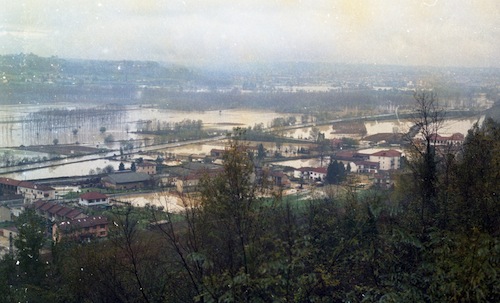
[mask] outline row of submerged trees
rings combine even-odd
[[[78,140],[88,142],[95,140],[93,136],[99,132],[103,135],[107,127],[119,125],[124,125],[126,121],[126,112],[123,107],[108,105],[103,107],[89,108],[65,109],[48,109],[30,113],[22,124],[23,137],[24,136],[34,142],[26,142],[26,144],[34,145],[43,144],[47,144],[52,141],[45,142],[46,138],[57,137],[59,141],[67,137],[64,143],[73,143]]]
[[[500,202],[498,196],[500,189],[500,123],[489,119],[481,126],[474,126],[459,153],[440,153],[434,148],[427,149],[431,141],[422,140],[413,147],[419,150],[411,159],[406,171],[401,173],[393,191],[368,191],[361,193],[346,190],[345,195],[300,201],[269,192],[265,182],[255,182],[253,164],[241,142],[232,141],[225,156],[224,169],[219,175],[207,175],[201,183],[199,196],[184,197],[186,211],[180,214],[158,212],[142,213],[132,208],[114,210],[109,239],[84,244],[67,242],[55,245],[48,264],[43,260],[26,257],[25,246],[19,246],[17,255],[5,258],[0,265],[2,294],[6,301],[55,302],[498,302],[500,298],[499,270],[500,266]],[[20,229],[21,236],[29,243],[33,233]],[[146,217],[155,224],[146,229],[140,225]],[[434,102],[434,95],[423,95],[422,103]],[[29,279],[26,273],[36,267],[36,279]],[[43,263],[19,266],[15,261]],[[422,121],[422,129],[434,124]],[[34,240],[32,247],[38,247]]]
[[[154,140],[156,144],[171,142],[175,140],[198,139],[209,136],[207,132],[203,130],[203,124],[202,120],[195,120],[187,119],[177,122],[172,122],[162,121],[154,119],[155,120],[141,120],[137,122],[137,132],[143,134],[148,134],[157,135]]]

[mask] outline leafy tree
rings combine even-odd
[[[468,231],[475,227],[493,234],[500,234],[500,196],[499,198],[500,186],[498,180],[500,180],[500,123],[489,118],[484,121],[482,126],[475,125],[469,132],[465,140],[463,148],[463,154],[453,173],[453,183],[451,196],[455,203],[450,205],[450,209],[449,213],[454,227]]]
[[[104,134],[106,131],[107,130],[106,127],[102,126],[101,126],[99,130],[101,134]]]
[[[58,145],[59,141],[56,137],[53,141],[54,146],[55,145]]]
[[[9,253],[4,255],[0,260],[0,303],[5,303],[16,302],[16,291],[17,287],[15,279],[16,279],[16,262],[14,256]]]
[[[107,135],[104,139],[104,142],[107,143],[111,143],[115,141],[114,136],[111,134]]]
[[[349,148],[353,148],[359,144],[359,142],[352,138],[344,137],[340,140],[342,140],[342,145],[347,147]]]
[[[130,169],[131,171],[135,172],[137,168],[136,169],[136,165],[135,162],[132,162]]]
[[[45,239],[45,233],[46,227],[44,222],[35,212],[33,208],[27,208],[18,218],[16,221],[16,226],[18,230],[18,235],[15,239],[14,244],[17,250],[16,254],[20,271],[19,274],[22,280],[31,285],[40,285],[45,275],[45,263],[41,260],[40,251],[43,246]]]
[[[113,165],[110,164],[105,167],[103,167],[105,168],[101,171],[106,174],[110,174],[114,172],[114,168]]]
[[[118,170],[120,171],[124,171],[125,170],[125,166],[123,162],[120,162]]]
[[[338,184],[344,180],[345,178],[346,173],[344,165],[336,160],[332,161],[331,161],[327,168],[326,182],[330,184]]]
[[[266,154],[265,149],[262,143],[261,142],[258,146],[257,155],[257,159],[259,160],[263,160],[265,158]]]

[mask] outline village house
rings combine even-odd
[[[196,190],[196,188],[199,184],[200,180],[204,177],[214,177],[223,171],[220,168],[216,169],[211,169],[201,169],[194,171],[192,171],[187,175],[176,178],[176,188],[179,193],[187,192]]]
[[[303,168],[296,169],[294,172],[294,177],[300,179],[307,180],[324,181],[326,177],[327,173],[327,168],[325,167],[301,167]]]
[[[141,162],[143,163],[138,163],[136,166],[136,172],[139,173],[144,173],[150,175],[155,175],[156,173],[156,163],[148,162]]]
[[[377,162],[363,161],[352,161],[354,162],[349,162],[350,172],[357,173],[377,173],[379,169],[379,163]]]
[[[0,205],[0,222],[12,221],[12,213],[10,207],[9,207],[6,205]]]
[[[393,187],[394,185],[394,178],[391,174],[386,171],[386,172],[379,173],[374,175],[374,186],[381,189],[389,189]]]
[[[30,203],[35,200],[40,199],[49,200],[55,198],[55,189],[49,186],[41,185],[26,181],[21,181],[13,179],[7,178],[0,178],[0,186],[4,193],[22,194],[26,203]]]
[[[107,195],[97,192],[86,192],[88,193],[81,194],[79,197],[79,203],[80,205],[90,207],[88,206],[105,205],[109,205],[109,199]]]
[[[273,186],[276,186],[280,188],[289,188],[291,187],[291,183],[288,177],[284,172],[280,171],[271,171],[269,175],[270,181],[271,181]]]
[[[13,241],[18,235],[19,231],[18,230],[15,226],[8,226],[10,227],[6,227],[0,228],[0,258],[4,255],[8,253],[13,253],[15,249]]]
[[[72,208],[56,203],[48,201],[38,200],[33,203],[33,207],[36,213],[40,216],[52,222],[66,220],[70,220],[84,218],[88,216],[81,211],[73,208]]]
[[[0,196],[0,222],[5,221],[12,221],[13,217],[18,217],[24,210],[24,197],[21,195],[9,194],[11,195],[6,195]]]
[[[103,216],[91,216],[93,217],[88,217],[62,221],[57,223],[52,226],[52,237],[55,242],[59,242],[63,239],[79,240],[80,241],[89,240],[97,238],[102,238],[108,236],[109,224],[107,218]]]
[[[211,149],[210,154],[211,157],[218,158],[222,157],[226,151],[225,149]]]
[[[453,146],[462,145],[465,139],[464,135],[460,133],[455,133],[450,136],[442,136],[437,134],[433,134],[431,137],[431,142],[433,142],[433,145],[440,146],[444,146],[442,145],[449,146]]]
[[[396,170],[400,168],[401,166],[401,157],[402,153],[398,151],[394,150],[384,150],[373,153],[369,157],[369,161],[371,162],[375,162],[379,164],[379,170]]]
[[[26,202],[30,203],[37,199],[50,200],[55,199],[55,189],[49,186],[43,185],[38,185],[31,182],[26,182],[22,181],[18,186],[18,193],[24,196]]]
[[[14,180],[16,179],[4,178],[0,177],[0,187],[1,191],[4,195],[11,194],[16,194],[17,192],[17,185],[22,181]]]
[[[198,185],[200,180],[202,176],[202,174],[192,173],[192,174],[179,178],[176,181],[176,188],[179,193],[181,193],[191,191]]]
[[[170,175],[169,178],[170,182],[175,183],[178,192],[193,191],[198,184],[200,179],[205,175],[214,176],[221,172],[222,170],[221,166],[207,163],[189,162],[181,166],[168,168],[168,171]]]

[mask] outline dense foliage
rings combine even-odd
[[[401,173],[394,191],[366,191],[362,193],[346,190],[344,195],[304,201],[298,203],[270,191],[265,181],[255,177],[253,164],[241,142],[232,141],[225,156],[224,171],[217,175],[207,174],[201,183],[199,196],[184,197],[188,210],[180,216],[167,213],[151,212],[151,221],[164,220],[150,229],[140,228],[137,213],[131,208],[115,211],[110,239],[88,243],[57,243],[46,263],[40,263],[31,251],[39,246],[37,227],[29,213],[18,220],[23,240],[16,241],[17,254],[5,256],[0,265],[0,288],[2,301],[57,302],[498,302],[500,298],[500,182],[500,124],[489,118],[483,125],[474,127],[469,133],[461,150],[454,153],[433,151],[432,157],[426,156],[425,151],[409,161],[408,170]],[[431,178],[432,192],[426,192],[422,187],[421,177]],[[25,275],[35,268],[37,275]],[[30,232],[23,227],[34,227]]]

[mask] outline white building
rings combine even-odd
[[[325,180],[327,173],[327,168],[323,167],[315,167],[317,168],[309,167],[305,167],[297,169],[294,172],[294,177],[297,178],[302,178],[305,180],[321,180],[321,181]]]
[[[25,181],[23,181],[18,184],[17,189],[17,193],[23,195],[25,199],[25,202],[31,203],[32,202],[39,199],[46,200],[50,200],[55,199],[55,189],[49,186],[41,185]]]
[[[97,192],[89,192],[84,194],[80,195],[79,204],[82,205],[87,206],[104,205],[108,205],[109,203],[109,198],[104,194]]]
[[[372,154],[368,157],[370,162],[375,162],[379,164],[379,170],[396,170],[400,168],[401,166],[401,157],[402,153],[398,151],[394,150],[384,150]]]

